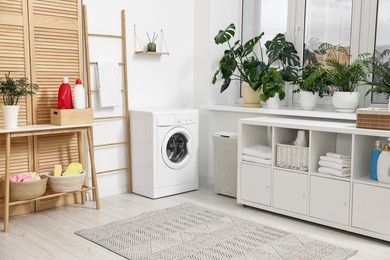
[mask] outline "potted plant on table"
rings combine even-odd
[[[35,94],[39,87],[37,84],[27,82],[30,81],[25,77],[19,78],[21,79],[16,80],[10,77],[10,72],[7,74],[5,74],[5,79],[0,79],[0,94],[2,94],[3,103],[2,108],[3,109],[4,125],[5,128],[16,128],[17,126],[19,106],[18,103],[21,97],[24,97]]]
[[[298,73],[299,58],[293,44],[287,41],[283,34],[276,35],[274,39],[266,42],[265,47],[268,60],[264,62],[260,40],[264,34],[257,35],[243,44],[238,40],[231,44],[230,40],[235,36],[235,25],[231,24],[224,30],[220,30],[214,39],[216,44],[223,44],[227,43],[228,46],[219,62],[219,66],[213,77],[212,83],[216,84],[218,75],[223,81],[220,92],[225,91],[229,86],[232,80],[240,80],[248,84],[250,89],[252,89],[262,101],[266,101],[270,98],[278,96],[280,100],[284,100],[285,94],[283,88],[285,81],[292,81],[297,77]],[[254,51],[257,46],[258,54]]]
[[[370,55],[366,53],[360,55],[351,63],[342,60],[339,55],[343,55],[349,62],[350,56],[344,47],[331,45],[326,43],[319,47],[324,52],[322,53],[327,55],[325,62],[329,74],[330,86],[330,90],[332,97],[332,102],[337,112],[354,112],[358,105],[360,96],[358,92],[355,91],[358,86],[365,84],[368,73],[366,67],[366,62]]]
[[[300,74],[298,78],[293,82],[299,87],[292,92],[300,94],[300,100],[301,108],[305,110],[312,110],[316,107],[318,97],[323,97],[323,93],[327,91],[327,87],[331,84],[328,71],[324,66],[324,64],[316,62],[311,62],[306,65],[300,69]]]

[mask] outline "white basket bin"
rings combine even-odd
[[[233,197],[237,197],[237,133],[227,132],[214,132],[213,135],[214,161],[215,175],[214,192],[217,193]]]

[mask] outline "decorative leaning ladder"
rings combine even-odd
[[[94,149],[101,147],[106,147],[118,145],[125,145],[127,153],[127,167],[125,168],[105,170],[106,171],[97,171],[97,174],[101,174],[105,173],[123,171],[121,170],[126,170],[128,174],[128,191],[132,192],[131,162],[130,141],[129,109],[128,100],[128,88],[127,65],[126,36],[126,25],[125,10],[122,10],[121,15],[121,35],[99,34],[88,33],[87,13],[87,9],[85,5],[83,5],[83,14],[84,18],[83,20],[84,32],[85,48],[86,70],[87,84],[88,102],[88,106],[92,108],[92,94],[98,94],[99,90],[93,90],[91,84],[91,64],[97,64],[97,61],[90,61],[89,50],[89,37],[99,37],[117,39],[121,39],[122,47],[122,61],[118,63],[123,69],[123,89],[121,90],[124,100],[123,110],[123,114],[119,116],[95,117],[94,120],[96,121],[113,120],[124,120],[126,127],[126,141],[122,142],[100,144],[94,146]]]

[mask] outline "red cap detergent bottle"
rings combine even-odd
[[[71,88],[69,82],[69,80],[66,76],[65,78],[64,76],[63,81],[58,91],[58,101],[57,108],[60,109],[73,109],[72,97],[72,93]]]

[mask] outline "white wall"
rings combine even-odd
[[[214,44],[214,38],[218,31],[227,27],[230,23],[234,23],[238,29],[236,35],[240,36],[241,18],[241,0],[199,0],[195,2],[195,56],[194,79],[194,104],[196,109],[205,104],[231,104],[237,102],[238,92],[238,85],[235,81],[224,93],[220,94],[220,82],[213,86],[211,82],[214,73],[218,67],[218,61],[222,56],[226,46],[222,46]],[[236,130],[236,120],[228,114],[214,113],[200,110],[200,135],[199,158],[199,173],[201,182],[214,183],[213,157],[212,150],[212,132],[223,130],[232,131]]]
[[[241,0],[130,0],[82,0],[87,5],[89,33],[116,34],[120,35],[121,21],[120,13],[122,9],[126,10],[128,67],[129,91],[129,108],[154,107],[167,107],[198,108],[203,104],[229,104],[237,102],[238,90],[238,84],[234,83],[224,94],[219,94],[220,82],[214,86],[210,83],[225,46],[217,46],[213,39],[220,29],[224,29],[231,23],[235,23],[238,30],[236,35],[240,35],[241,19]],[[213,178],[211,141],[211,133],[215,130],[235,130],[237,120],[230,118],[218,126],[219,119],[210,123],[210,116],[214,117],[213,113],[205,111],[200,111],[200,144],[208,144],[200,146],[200,181],[213,183]],[[155,56],[137,55],[133,52],[140,49],[135,43],[134,28],[136,24],[136,31],[142,45],[147,43],[146,31],[150,34],[159,33],[157,43],[158,49],[161,39],[160,29],[163,29],[170,56]],[[91,52],[91,60],[97,59],[112,60],[120,59],[120,41],[116,42],[110,40],[90,37]],[[123,172],[98,175],[100,196],[106,196],[126,192],[127,176]],[[95,133],[95,141],[104,138],[104,133]],[[110,162],[106,160],[101,167]],[[225,127],[224,123],[231,125]]]

